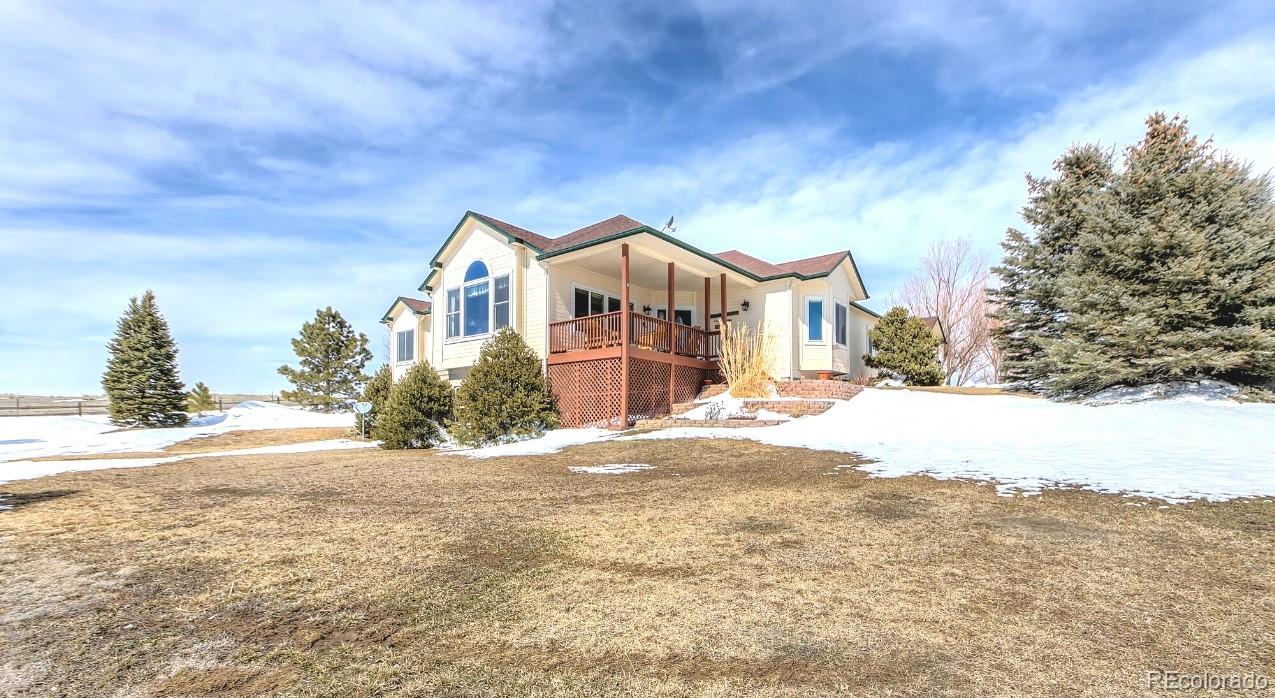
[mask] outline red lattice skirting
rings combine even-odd
[[[567,427],[620,427],[621,359],[609,358],[548,365],[548,378],[551,390],[556,398],[561,424]],[[630,359],[628,401],[630,426],[637,420],[669,414],[670,404],[692,400],[698,393],[708,372],[703,369],[640,359]]]

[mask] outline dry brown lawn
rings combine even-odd
[[[356,451],[192,460],[157,467],[69,474],[0,486],[15,509],[0,513],[0,695],[820,695],[1140,695],[1147,669],[1275,674],[1275,503],[1241,502],[1168,507],[1080,491],[1050,491],[1039,497],[997,498],[991,486],[923,478],[869,479],[844,455],[720,440],[605,442],[546,456],[480,460],[436,453]],[[648,462],[653,470],[619,476],[572,474],[567,466]]]

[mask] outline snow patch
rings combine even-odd
[[[1098,491],[1143,496],[1176,502],[1197,499],[1218,500],[1275,495],[1275,405],[1192,399],[1158,400],[1096,407],[1017,396],[945,394],[868,388],[850,401],[835,401],[829,411],[773,426],[730,429],[677,427],[623,438],[654,439],[681,438],[722,438],[751,439],[768,444],[857,453],[876,461],[859,467],[880,478],[924,474],[940,478],[996,481],[999,493],[1036,493],[1047,487],[1085,487]]]
[[[588,474],[619,475],[651,469],[653,467],[648,464],[632,463],[620,463],[616,464],[608,464],[593,466],[572,466],[567,469],[573,473]]]
[[[165,457],[69,460],[57,461],[13,461],[0,463],[0,483],[11,481],[30,479],[67,472],[74,472],[121,468],[145,467],[200,458],[297,453],[364,448],[377,446],[379,442],[338,439],[276,446],[270,446],[202,453],[185,454]]]
[[[356,423],[351,413],[324,413],[269,403],[250,401],[240,404],[224,412],[198,415],[185,427],[146,429],[121,429],[111,424],[105,415],[83,416],[33,416],[0,418],[0,462],[52,456],[154,451],[187,439],[241,430],[310,428],[315,427],[351,427]]]
[[[555,453],[568,446],[604,441],[616,437],[618,432],[597,428],[585,428],[581,429],[561,429],[547,432],[541,437],[480,448],[453,451],[474,458],[484,458]]]
[[[1106,389],[1083,401],[1085,405],[1098,406],[1126,404],[1156,400],[1190,400],[1201,401],[1232,400],[1239,392],[1239,387],[1226,382],[1208,379],[1195,381],[1181,381],[1146,385],[1133,387],[1119,386]]]

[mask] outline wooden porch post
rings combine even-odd
[[[667,326],[668,330],[668,351],[672,354],[676,354],[678,343],[678,337],[679,329],[676,324],[675,315],[675,294],[674,290],[675,284],[675,265],[670,261],[667,265],[667,305],[666,318],[671,324]],[[670,412],[675,399],[674,385],[674,379],[676,372],[675,364],[669,364],[668,401]]]
[[[629,412],[628,397],[629,392],[630,326],[629,304],[630,300],[630,260],[628,243],[623,243],[621,247],[621,307],[620,330],[621,352],[620,351],[621,371],[620,400],[620,429],[627,429]]]
[[[728,317],[727,310],[726,276],[723,272],[720,276],[720,288],[721,310],[721,327],[724,332]]]
[[[706,332],[711,329],[711,281],[709,277],[705,277],[704,282],[703,307],[704,305],[703,324],[703,328]]]

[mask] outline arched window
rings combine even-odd
[[[489,276],[488,268],[480,259],[471,263],[468,267],[464,276],[464,282],[468,282],[482,279]]]
[[[475,260],[468,265],[460,286],[447,290],[447,301],[446,338],[453,339],[482,336],[509,325],[510,319],[510,287],[508,274],[492,278],[488,267],[482,260]]]

